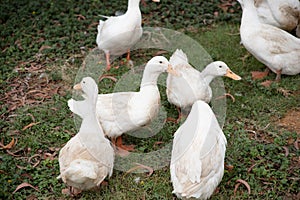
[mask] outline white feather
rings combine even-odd
[[[221,76],[227,76],[227,71],[230,70],[231,74],[234,75],[235,80],[239,80],[241,78],[232,72],[225,63],[221,61],[217,61],[210,64],[206,66],[204,70],[200,72],[194,68],[188,63],[188,59],[185,53],[181,50],[177,49],[173,54],[170,59],[171,64],[180,76],[175,76],[171,74],[168,74],[167,81],[167,91],[166,91],[169,102],[179,107],[188,109],[192,106],[194,102],[198,100],[202,100],[208,103],[212,97],[212,92],[210,86],[211,81],[216,77]]]
[[[245,48],[257,59],[264,64],[271,70],[278,75],[282,74],[291,75],[295,75],[300,73],[300,39],[276,27],[266,24],[261,23],[258,17],[257,12],[252,0],[239,0],[244,5],[242,18],[240,30],[241,40]]]
[[[98,97],[97,107],[96,110],[99,122],[103,128],[105,134],[109,137],[117,137],[128,131],[137,129],[149,123],[153,119],[157,116],[159,110],[160,102],[160,94],[157,85],[157,80],[160,74],[166,71],[169,64],[168,60],[164,57],[160,56],[156,56],[149,61],[146,66],[144,70],[143,77],[141,83],[140,90],[137,92],[122,92],[107,94],[99,94]]]
[[[142,34],[142,29],[141,24],[142,20],[141,16],[141,12],[139,8],[139,0],[128,0],[128,7],[127,11],[124,15],[118,16],[107,17],[106,21],[99,20],[98,31],[96,42],[98,47],[106,53],[109,53],[113,55],[117,55],[122,54],[126,52],[141,38]]]
[[[201,199],[206,199],[210,197],[221,180],[224,172],[224,160],[226,148],[226,139],[218,123],[216,118],[208,104],[202,101],[196,101],[194,104],[190,113],[186,120],[176,132],[174,137],[170,169],[171,175],[171,180],[173,184],[173,192],[180,198],[184,197],[189,198],[193,197]]]
[[[107,176],[111,176],[113,170],[114,152],[109,140],[104,137],[103,131],[97,119],[95,110],[98,92],[98,87],[94,80],[89,77],[87,77],[82,80],[80,84],[85,95],[85,99],[82,101],[77,101],[71,98],[68,102],[68,105],[71,111],[83,118],[79,132],[74,137],[70,139],[64,147],[60,150],[59,155],[60,174],[58,178],[60,178],[68,185],[81,190],[87,190],[99,185]]]
[[[258,17],[261,22],[267,24],[278,27],[279,28],[287,31],[291,31],[295,29],[299,22],[300,10],[300,4],[299,0],[275,0],[277,1],[271,0],[254,0],[254,4],[256,7]]]

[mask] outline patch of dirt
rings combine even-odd
[[[293,109],[289,111],[288,111],[286,115],[281,119],[278,121],[278,125],[281,127],[286,129],[290,131],[296,131],[298,135],[299,133],[300,135],[300,109]]]

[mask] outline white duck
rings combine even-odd
[[[247,50],[258,60],[264,64],[272,71],[277,74],[276,81],[279,81],[281,77],[281,74],[292,75],[300,74],[300,39],[295,37],[287,32],[280,29],[271,25],[261,23],[257,14],[257,11],[254,5],[253,0],[238,0],[244,7],[242,17],[240,31],[241,39],[242,43]]]
[[[261,22],[275,26],[279,28],[290,32],[296,28],[299,22],[300,12],[300,4],[299,0],[275,0],[277,1],[271,0],[254,0],[254,4],[257,10],[257,13]]]
[[[140,90],[137,92],[122,92],[106,94],[99,94],[97,104],[97,113],[98,119],[102,126],[105,134],[112,139],[113,143],[115,143],[115,139],[119,136],[128,131],[137,129],[149,123],[152,119],[156,117],[159,110],[160,102],[160,94],[157,85],[157,80],[160,74],[166,71],[170,73],[175,73],[166,58],[162,56],[155,56],[146,65],[143,74],[142,80],[140,86]],[[121,144],[121,138],[119,137],[118,145],[124,149],[130,150],[131,148]]]
[[[178,73],[177,77],[171,74],[168,74],[166,85],[167,85],[167,90],[166,90],[168,101],[173,104],[180,108],[189,110],[195,101],[202,100],[208,103],[212,97],[212,91],[210,85],[211,81],[215,78],[221,76],[226,76],[231,78],[235,80],[240,80],[241,77],[232,72],[229,68],[224,62],[220,61],[216,61],[206,66],[204,70],[200,72],[194,68],[188,63],[188,59],[185,53],[181,50],[177,49],[170,58],[170,62],[174,69]]]
[[[173,143],[170,168],[171,178],[173,186],[173,193],[175,193],[178,198],[188,198],[207,199],[211,196],[218,185],[221,181],[224,173],[224,161],[227,141],[223,133],[213,112],[207,103],[200,101],[196,101],[193,105],[191,111],[186,120],[175,133]]]
[[[96,42],[99,48],[105,52],[107,65],[106,69],[109,70],[110,68],[110,55],[119,55],[123,54],[127,51],[127,60],[130,60],[130,48],[139,41],[142,35],[143,30],[141,25],[142,21],[141,12],[139,6],[140,0],[128,0],[128,7],[126,13],[120,16],[116,16],[106,17],[109,18],[105,21],[99,20],[98,33],[96,38]],[[160,0],[152,0],[158,2]]]
[[[74,86],[74,89],[83,91],[85,100],[81,101],[77,101],[72,99],[68,100],[68,105],[71,111],[78,115],[82,118],[82,123],[79,132],[72,138],[68,142],[60,151],[59,155],[60,175],[58,178],[62,178],[63,182],[70,186],[75,188],[78,190],[88,190],[100,184],[107,176],[111,176],[113,171],[114,155],[114,151],[109,140],[105,137],[102,129],[96,117],[96,107],[98,91],[97,85],[93,79],[89,77],[86,77],[78,84]]]

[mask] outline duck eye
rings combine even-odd
[[[220,68],[222,68],[221,64],[219,67]]]
[[[160,64],[164,63],[162,62],[164,61],[159,61]]]
[[[85,81],[82,82],[85,84]]]

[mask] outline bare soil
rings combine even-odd
[[[288,111],[284,117],[285,118],[280,119],[278,123],[279,126],[286,129],[290,131],[294,131],[298,133],[296,134],[300,134],[300,109],[296,108],[298,109],[293,109]]]

